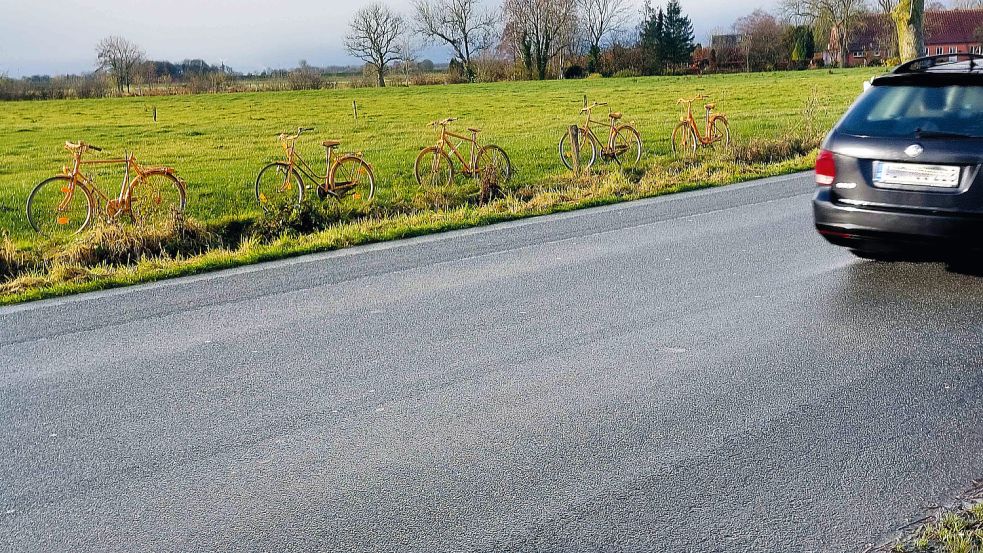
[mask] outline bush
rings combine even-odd
[[[613,74],[613,78],[637,78],[642,76],[640,71],[633,69],[622,69]]]
[[[324,84],[323,78],[320,72],[314,68],[303,63],[298,69],[291,70],[286,79],[291,90],[317,90],[322,88]]]
[[[290,200],[271,205],[253,225],[251,235],[260,240],[269,242],[286,235],[294,235],[314,233],[322,230],[342,219],[341,209],[333,200],[320,201],[316,198],[312,198],[298,205]]]
[[[586,75],[586,71],[582,66],[578,65],[572,65],[564,71],[564,79],[583,79]]]
[[[587,76],[588,81],[589,80],[593,80],[602,79],[604,78],[602,74],[598,73],[592,73]]]

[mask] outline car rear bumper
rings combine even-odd
[[[836,245],[859,249],[883,246],[949,246],[962,249],[983,249],[983,221],[981,217],[906,212],[846,205],[831,201],[830,189],[819,189],[813,201],[816,228],[828,241]]]

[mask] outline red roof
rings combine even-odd
[[[977,29],[983,28],[983,9],[974,9],[970,10],[954,10],[925,12],[925,37],[926,47],[943,45],[970,44],[979,43],[975,36]],[[882,49],[889,43],[896,43],[895,26],[890,17],[884,14],[870,14],[864,16],[854,31],[850,43],[850,51],[864,51]]]
[[[983,9],[974,9],[972,10],[953,10],[925,13],[925,22],[926,46],[971,43],[979,42],[975,37],[977,29],[983,28]]]

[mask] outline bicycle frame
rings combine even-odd
[[[593,106],[585,108],[586,114],[586,120],[583,128],[596,143],[602,143],[593,128],[605,127],[609,129],[608,133],[609,135],[605,147],[609,150],[615,147],[614,143],[617,133],[617,124],[612,120],[605,122],[596,121],[592,117]]]
[[[712,116],[712,109],[706,109],[705,124],[705,131],[701,132],[693,113],[693,103],[698,100],[707,98],[697,98],[690,100],[680,100],[687,105],[687,113],[683,120],[691,127],[702,145],[709,145],[714,141],[712,137],[712,126],[714,119],[718,116]]]
[[[478,149],[477,134],[472,132],[472,136],[468,137],[454,133],[448,130],[446,125],[441,125],[441,134],[436,147],[447,153],[448,148],[462,164],[465,173],[474,173],[474,168],[477,164]],[[469,143],[469,160],[466,160],[458,149],[466,143]],[[456,146],[448,139],[457,139],[462,141]]]
[[[163,171],[169,173],[174,172],[167,168],[147,168],[140,165],[133,154],[128,154],[123,158],[91,160],[82,160],[86,148],[79,148],[73,152],[73,165],[71,170],[63,168],[63,174],[71,179],[68,191],[64,200],[59,204],[58,209],[65,209],[73,199],[75,186],[81,186],[88,191],[96,194],[100,200],[106,202],[108,207],[114,214],[129,208],[131,203],[132,191],[135,184],[151,171]],[[96,186],[93,180],[85,176],[82,172],[83,166],[93,166],[95,165],[124,165],[126,168],[118,197],[114,199],[110,197]],[[131,170],[135,175],[132,179],[128,179]]]
[[[328,148],[326,155],[326,171],[324,175],[320,175],[316,171],[300,154],[296,152],[296,143],[299,136],[295,136],[291,138],[283,139],[283,146],[286,153],[288,169],[288,173],[287,180],[296,171],[312,181],[321,183],[325,190],[330,190],[332,187],[328,177],[330,173],[330,169],[334,159],[334,148]]]

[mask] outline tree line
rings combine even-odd
[[[696,43],[692,23],[677,0],[655,5],[648,0],[639,9],[632,0],[414,0],[406,14],[376,2],[356,11],[344,40],[345,51],[364,64],[364,75],[347,79],[348,84],[384,86],[393,75],[417,84],[582,77],[593,74],[604,76],[633,76],[733,70],[750,71],[801,68],[813,63],[818,51],[830,51],[839,66],[847,65],[850,44],[866,14],[879,13],[895,23],[888,49],[891,57],[911,59],[924,50],[923,26],[926,0],[782,0],[776,14],[758,10],[737,20],[731,29],[705,44]],[[223,64],[214,65],[197,58],[177,63],[149,60],[138,45],[120,36],[105,38],[96,45],[97,70],[89,75],[56,78],[0,79],[0,99],[103,95],[111,90],[120,95],[133,93],[134,86],[181,84],[188,93],[245,89],[232,86],[241,76]],[[271,70],[261,75],[284,89],[314,89],[338,85],[326,77],[327,69],[312,66],[302,60],[294,70]],[[443,78],[431,78],[436,68],[431,61],[418,59],[422,44],[442,45],[452,57]],[[983,0],[955,0],[957,8],[981,8]],[[945,9],[944,5],[930,4],[927,9]]]

